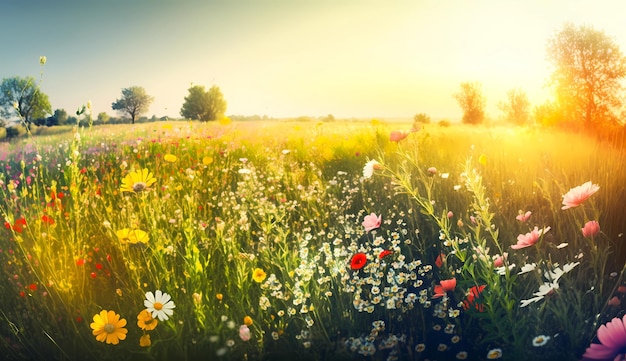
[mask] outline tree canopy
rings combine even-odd
[[[483,122],[484,118],[484,111],[486,103],[486,100],[482,93],[482,87],[480,82],[465,82],[460,84],[461,90],[457,93],[453,95],[464,112],[462,122],[466,124],[479,124]]]
[[[588,26],[576,26],[571,23],[567,23],[548,41],[547,50],[548,56],[554,68],[550,80],[555,96],[555,102],[562,117],[581,123],[584,128],[591,129],[606,123],[614,123],[617,119],[615,112],[623,104],[620,95],[623,88],[620,82],[626,75],[626,58],[612,39],[603,32]]]
[[[505,119],[510,122],[517,125],[522,125],[527,124],[530,118],[530,103],[526,94],[521,88],[513,88],[507,92],[507,100],[499,104],[499,107],[504,114]]]
[[[8,118],[17,117],[24,121],[27,127],[34,119],[44,118],[52,112],[51,106],[47,95],[40,91],[39,87],[33,77],[27,77],[25,78],[17,77],[3,79],[0,89],[0,105],[2,108],[1,112],[2,116]]]
[[[148,111],[150,105],[154,99],[152,96],[148,95],[143,87],[137,86],[133,86],[131,87],[122,89],[122,97],[112,104],[112,109],[128,114],[131,118],[131,123],[133,124],[138,116]]]
[[[189,93],[185,100],[180,112],[181,116],[187,119],[192,119],[206,121],[216,120],[223,116],[226,110],[227,104],[219,87],[213,86],[206,92],[204,86],[196,85],[190,87],[188,90]]]

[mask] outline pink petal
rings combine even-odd
[[[601,344],[592,343],[587,349],[583,355],[583,359],[603,360],[607,360],[611,359],[616,355],[616,351]]]
[[[623,323],[622,319],[618,318],[614,318],[614,319],[605,325],[603,325],[598,329],[597,334],[599,341],[604,345],[615,350],[617,350],[622,347],[626,346],[626,330]]]

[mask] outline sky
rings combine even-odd
[[[0,0],[0,20],[3,42],[0,58],[0,78],[34,76],[49,98],[53,109],[65,109],[70,115],[88,101],[92,102],[94,116],[101,111],[118,117],[110,105],[121,97],[122,88],[141,85],[154,100],[145,116],[180,118],[180,110],[191,85],[219,86],[228,105],[226,115],[266,115],[279,118],[305,116],[317,117],[331,114],[336,118],[392,119],[411,118],[418,113],[425,113],[435,120],[444,118],[455,121],[462,117],[462,111],[453,96],[464,82],[480,82],[487,101],[487,115],[492,118],[500,116],[497,104],[505,100],[507,91],[517,87],[524,91],[533,105],[544,103],[551,95],[545,84],[551,72],[546,52],[547,41],[567,22],[594,27],[612,37],[622,51],[626,53],[625,1],[619,0],[226,0]],[[39,56],[47,56],[45,67],[39,64]]]

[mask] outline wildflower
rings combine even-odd
[[[266,273],[261,269],[260,268],[256,268],[253,270],[253,274],[252,277],[255,282],[260,283],[264,281],[266,277]]]
[[[588,221],[581,230],[584,237],[588,238],[596,236],[600,231],[600,227],[598,222],[594,220],[592,221]]]
[[[465,351],[461,351],[456,354],[456,359],[463,360],[467,359],[468,355],[469,354]]]
[[[507,252],[504,252],[502,256],[498,255],[494,256],[494,267],[502,267],[504,263],[504,260],[507,258],[508,254]]]
[[[23,232],[23,228],[26,228],[27,224],[25,219],[23,216],[18,219],[14,221],[13,225],[12,226],[9,222],[5,222],[4,225],[6,229],[15,231],[16,232],[21,233]]]
[[[160,321],[168,320],[169,316],[173,315],[173,309],[175,308],[175,304],[171,299],[170,295],[159,290],[156,290],[155,295],[150,291],[145,294],[146,300],[144,300],[144,305],[154,318],[158,317]]]
[[[607,304],[610,306],[612,306],[617,307],[621,305],[621,301],[620,300],[617,296],[613,296],[608,302]]]
[[[144,168],[144,169],[131,172],[125,176],[122,180],[122,184],[120,188],[120,192],[130,192],[139,193],[146,190],[156,182],[156,180],[153,175],[148,169]]]
[[[151,344],[151,339],[149,334],[145,334],[141,336],[139,341],[140,347],[149,347]]]
[[[446,295],[446,293],[454,290],[456,286],[456,278],[452,278],[452,279],[445,280],[441,280],[439,285],[435,285],[434,288],[434,298],[438,298]]]
[[[405,131],[399,131],[395,130],[397,131],[392,131],[390,134],[390,141],[393,142],[398,142],[401,140],[405,139],[410,133]]]
[[[453,212],[451,211],[450,210],[447,214],[447,218],[450,219],[453,217]]]
[[[518,271],[518,275],[525,273],[531,272],[531,271],[535,270],[536,266],[536,263],[533,263],[529,264],[525,264],[521,269],[519,273]]]
[[[251,317],[249,316],[245,316],[243,319],[244,324],[247,326],[251,326],[253,323],[253,321]]]
[[[599,190],[599,186],[591,183],[591,180],[582,185],[570,189],[568,193],[563,196],[563,205],[562,210],[563,210],[580,206],[584,201]]]
[[[437,169],[434,167],[429,167],[427,170],[430,176],[431,175],[435,175],[437,173]]]
[[[624,349],[626,346],[626,315],[622,318],[617,317],[606,324],[601,326],[597,331],[597,337],[600,343],[599,344],[593,343],[588,347],[583,355],[583,359],[609,360],[618,359],[623,359]]]
[[[393,253],[393,251],[388,250],[384,250],[380,252],[379,257],[381,259]]]
[[[43,215],[42,217],[42,221],[50,225],[54,225],[55,223],[54,219],[51,217],[47,215]]]
[[[476,302],[480,295],[483,291],[486,285],[482,285],[480,286],[472,286],[469,290],[465,300],[463,302],[463,309],[468,310],[474,304],[476,309],[480,312],[484,312],[484,304]]]
[[[532,345],[535,347],[541,347],[545,345],[550,339],[550,337],[545,335],[541,335],[534,337],[532,341]]]
[[[112,311],[102,310],[100,313],[93,316],[93,322],[89,326],[93,329],[92,333],[96,336],[96,341],[105,342],[108,344],[112,344],[117,345],[120,340],[124,340],[128,331],[123,327],[127,324],[125,319],[120,319],[120,315]]]
[[[362,224],[364,227],[366,232],[368,232],[372,230],[380,227],[382,222],[382,216],[376,216],[375,212],[370,214],[371,215],[365,216],[364,221],[363,220]]]
[[[46,64],[47,60],[47,57],[45,56],[40,56],[39,61],[42,66]]]
[[[423,352],[426,348],[426,345],[424,343],[420,343],[415,346],[415,351],[419,353]]]
[[[375,170],[380,170],[381,168],[380,163],[375,160],[369,160],[365,165],[363,169],[363,174],[364,178],[368,179],[372,177]]]
[[[446,257],[445,257],[444,253],[440,253],[436,259],[435,261],[435,265],[439,268],[441,268],[443,265],[444,261]]]
[[[144,231],[139,229],[135,229],[131,230],[126,228],[119,230],[115,233],[122,244],[136,244],[140,243],[145,244],[149,241],[149,237],[148,233]]]
[[[249,341],[251,337],[251,333],[250,330],[247,325],[241,325],[239,329],[239,334],[240,338],[244,341]]]
[[[354,270],[358,270],[364,267],[367,261],[367,256],[363,253],[358,253],[352,256],[350,267]]]
[[[144,309],[138,314],[137,319],[137,326],[143,330],[154,330],[158,324],[158,320],[152,317],[151,313],[146,309]]]
[[[486,166],[487,164],[487,158],[485,154],[481,154],[479,157],[478,161],[481,165]]]
[[[519,249],[527,247],[532,246],[537,243],[538,240],[546,233],[550,230],[550,227],[546,227],[540,230],[535,226],[534,230],[524,235],[520,234],[517,238],[518,240],[517,244],[510,246],[514,249]]]
[[[520,209],[519,214],[516,218],[517,220],[523,223],[527,222],[530,218],[532,214],[531,210],[524,213],[523,214],[521,210]]]
[[[175,155],[171,154],[167,154],[162,158],[167,162],[173,163],[177,161],[177,157]]]
[[[487,355],[487,359],[498,359],[502,357],[502,351],[500,348],[497,348],[490,350]]]

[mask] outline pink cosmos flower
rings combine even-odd
[[[251,332],[248,326],[244,324],[245,325],[241,325],[239,329],[239,335],[243,342],[244,341],[249,341],[251,337]]]
[[[382,216],[376,216],[375,212],[370,214],[370,215],[365,216],[364,221],[363,220],[362,224],[364,227],[366,232],[368,232],[372,230],[380,227],[382,222]]]
[[[453,291],[455,288],[457,283],[456,278],[452,278],[452,279],[445,280],[441,280],[439,285],[435,285],[434,288],[434,294],[433,298],[437,298],[445,296],[447,292]]]
[[[626,315],[622,318],[616,317],[611,321],[604,325],[600,326],[597,332],[597,336],[600,343],[592,343],[583,355],[583,360],[623,360],[625,356],[624,351],[626,347]]]
[[[600,227],[598,222],[594,220],[592,221],[588,221],[581,230],[584,237],[593,237],[599,233],[600,231]]]
[[[401,131],[392,131],[390,134],[390,141],[395,142],[399,142],[399,141],[404,139],[410,134],[409,132]]]
[[[528,221],[532,214],[532,212],[530,211],[525,212],[527,213],[522,214],[520,210],[520,214],[515,218],[519,221],[523,223],[524,223]]]
[[[512,249],[519,249],[531,246],[533,246],[540,238],[542,236],[550,230],[550,227],[546,227],[540,231],[536,225],[532,231],[524,235],[520,234],[517,238],[518,240],[517,244],[511,246]]]
[[[582,185],[570,189],[570,191],[563,196],[563,205],[562,210],[563,210],[580,206],[584,201],[599,190],[599,186],[591,183],[591,180]]]

